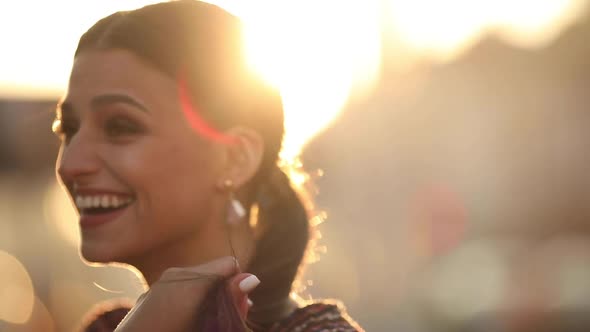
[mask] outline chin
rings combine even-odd
[[[111,248],[106,248],[102,246],[97,246],[89,244],[82,243],[80,250],[80,255],[82,259],[86,262],[91,263],[101,263],[105,264],[110,263],[123,263],[124,261],[119,253],[118,253]]]
[[[129,250],[122,250],[122,248],[117,248],[112,245],[113,244],[82,242],[79,253],[82,260],[88,264],[92,265],[93,264],[101,265],[108,264],[118,264],[127,267],[135,267],[139,257],[143,257],[131,255]],[[129,247],[124,249],[130,249]]]

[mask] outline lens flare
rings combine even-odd
[[[178,87],[178,95],[182,110],[188,123],[196,132],[204,137],[214,141],[218,141],[227,144],[234,144],[238,142],[234,137],[226,134],[214,128],[208,124],[202,116],[198,106],[193,103],[188,92],[187,84],[185,79],[181,72],[177,81]]]
[[[0,319],[10,323],[22,324],[28,321],[32,313],[35,300],[35,296],[32,281],[26,269],[18,259],[9,253],[0,250],[0,286]]]
[[[485,241],[480,241],[467,244],[454,252],[437,265],[430,277],[432,278],[431,286],[425,290],[425,295],[431,302],[436,310],[450,317],[460,320],[465,320],[473,318],[479,313],[492,311],[500,308],[504,298],[509,276],[505,258],[500,254],[494,245]]]

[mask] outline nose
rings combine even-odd
[[[57,173],[64,184],[71,184],[75,182],[78,184],[88,182],[91,177],[97,173],[100,168],[99,158],[97,158],[96,149],[91,140],[84,136],[82,132],[75,134],[67,144],[63,144],[58,158],[57,167]]]

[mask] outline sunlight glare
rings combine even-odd
[[[286,134],[282,156],[287,159],[296,157],[306,142],[331,123],[348,101],[369,92],[376,83],[381,69],[381,44],[383,35],[392,35],[400,41],[387,57],[395,57],[391,62],[405,63],[402,54],[411,48],[410,57],[430,56],[443,61],[456,55],[485,32],[493,29],[507,39],[527,47],[542,45],[556,36],[565,26],[582,13],[583,0],[523,0],[516,2],[509,0],[485,1],[452,0],[446,1],[409,0],[291,1],[252,0],[247,2],[239,0],[208,0],[241,17],[245,24],[248,55],[253,68],[282,91],[286,115]],[[37,96],[51,94],[64,89],[76,43],[81,34],[96,20],[118,10],[130,9],[156,2],[152,0],[113,0],[74,2],[57,0],[37,3],[33,13],[26,2],[10,2],[10,7],[0,7],[0,42],[7,46],[0,64],[0,93],[4,94]]]
[[[425,53],[432,52],[446,59],[457,54],[464,47],[486,31],[493,29],[501,31],[503,36],[517,43],[528,47],[545,43],[554,37],[566,23],[571,21],[573,16],[578,15],[580,11],[581,1],[571,0],[547,0],[543,1],[527,0],[514,1],[510,0],[484,1],[457,0],[439,1],[417,0],[413,1],[401,0],[391,0],[392,19],[394,28],[404,41],[414,48]]]
[[[335,3],[326,1],[307,1],[276,2],[268,1],[251,1],[247,5],[233,1],[209,1],[227,9],[239,16],[244,21],[247,53],[249,61],[254,69],[265,79],[280,89],[284,104],[286,133],[283,146],[282,158],[291,159],[297,156],[306,142],[324,128],[335,118],[352,94],[368,91],[374,82],[379,70],[380,58],[380,34],[378,1],[352,1]]]
[[[116,11],[137,8],[150,3],[159,2],[151,0],[95,0],[79,1],[53,0],[51,1],[36,1],[33,5],[26,1],[10,1],[0,4],[0,42],[3,46],[2,59],[0,66],[0,92],[4,94],[17,95],[25,95],[27,90],[30,96],[33,90],[36,96],[48,97],[63,90],[72,64],[73,56],[78,39],[97,20]]]

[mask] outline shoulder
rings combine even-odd
[[[270,328],[269,332],[281,332],[285,331],[300,332],[363,332],[364,330],[353,320],[348,315],[344,307],[340,302],[334,301],[321,301],[308,304],[296,310],[287,318],[275,324]]]

